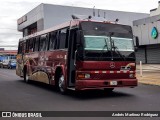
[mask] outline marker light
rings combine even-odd
[[[90,74],[78,74],[77,77],[79,79],[86,79],[90,78]]]

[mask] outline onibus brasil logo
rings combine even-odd
[[[158,37],[158,32],[156,27],[154,27],[152,29],[151,36],[154,40],[155,39]]]

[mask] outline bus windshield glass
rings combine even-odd
[[[111,47],[109,37],[105,36],[96,36],[90,35],[86,35],[84,36],[85,44],[85,48],[83,49],[88,50],[102,50],[107,51],[111,49]]]
[[[134,51],[133,42],[133,40],[129,38],[123,38],[117,37],[113,37],[111,38],[114,43],[114,48],[115,46],[117,50],[122,51]]]

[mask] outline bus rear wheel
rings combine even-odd
[[[58,86],[59,90],[62,94],[65,94],[67,90],[66,89],[65,81],[64,76],[63,74],[60,74],[58,82]]]

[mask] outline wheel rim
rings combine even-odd
[[[60,91],[63,92],[64,92],[64,76],[62,74],[59,79],[59,85],[58,83]]]

